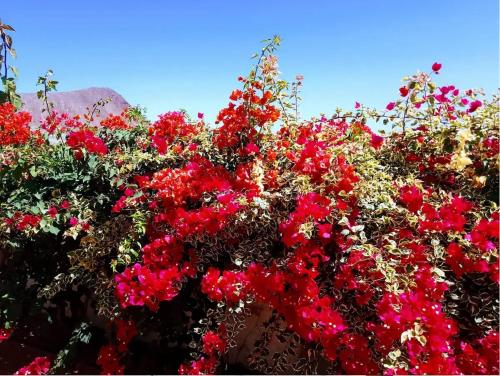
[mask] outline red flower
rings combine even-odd
[[[476,101],[472,101],[469,105],[469,109],[468,107],[467,111],[469,113],[475,112],[478,108],[482,106],[482,102],[479,100],[474,100]]]
[[[266,124],[270,124],[276,122],[280,116],[279,109],[268,103],[273,94],[265,91],[261,98],[256,94],[254,88],[248,88],[243,92],[239,90],[233,91],[230,97],[232,102],[225,108],[220,111],[217,117],[216,124],[223,122],[222,126],[215,131],[213,141],[220,150],[244,145],[249,142],[254,142],[257,134],[256,127],[262,127]]]
[[[438,73],[440,70],[442,66],[442,64],[435,62],[432,66],[432,70],[436,73]]]
[[[199,132],[203,123],[191,124],[187,122],[184,113],[180,112],[167,112],[167,113],[160,115],[158,120],[149,128],[148,132],[151,138],[153,144],[160,154],[165,153],[168,146],[178,140],[188,140]]]
[[[17,225],[17,229],[21,231],[27,228],[28,227],[32,228],[36,228],[38,226],[42,219],[42,217],[38,215],[24,214],[21,219]]]
[[[409,91],[408,87],[404,86],[399,88],[400,94],[402,97],[406,97],[408,95]]]
[[[417,187],[413,186],[404,186],[400,188],[400,199],[406,206],[410,212],[415,213],[422,207],[423,201],[423,196],[421,192]]]
[[[136,193],[135,192],[132,188],[128,187],[127,187],[124,192],[124,195],[128,197],[132,196]]]
[[[282,241],[286,246],[291,247],[296,244],[306,242],[306,238],[303,232],[300,231],[301,226],[306,222],[313,221],[318,224],[326,218],[331,212],[330,206],[331,202],[330,200],[316,193],[311,192],[298,198],[297,208],[290,215],[288,219],[280,224],[279,226],[282,236]],[[319,229],[323,238],[324,238],[330,227],[323,227]]]
[[[126,352],[129,342],[137,335],[137,330],[133,321],[120,319],[116,321],[116,337],[118,344],[118,352]]]
[[[497,249],[499,234],[499,230],[500,222],[497,218],[493,217],[489,220],[485,219],[481,219],[474,227],[469,234],[464,237],[468,240],[483,253],[495,251],[493,250]]]
[[[374,133],[372,133],[371,136],[371,140],[370,142],[371,146],[375,148],[375,149],[379,149],[382,145],[384,141],[384,138],[381,136]]]
[[[450,243],[447,248],[448,254],[446,261],[449,266],[456,276],[460,278],[463,274],[467,273],[476,272],[489,272],[490,269],[488,263],[484,260],[474,260],[472,259],[464,253],[462,248],[459,244],[455,243]]]
[[[0,343],[8,339],[9,339],[12,334],[13,330],[13,328],[5,329],[7,328],[0,328]]]
[[[120,130],[129,129],[130,127],[125,118],[125,111],[119,115],[115,115],[111,114],[106,118],[101,121],[100,124],[102,127],[110,129],[122,129]]]
[[[202,338],[203,346],[203,352],[210,356],[217,354],[217,355],[221,355],[225,351],[226,347],[226,343],[217,332],[209,331],[204,334]]]
[[[259,153],[260,149],[259,148],[256,144],[252,143],[250,143],[245,146],[245,152],[248,154],[255,154]]]
[[[36,357],[31,363],[19,369],[14,375],[43,375],[47,374],[50,368],[50,361],[48,357]]]
[[[60,204],[60,208],[65,210],[69,209],[70,205],[69,201],[65,200],[63,200]]]
[[[47,211],[46,214],[50,215],[50,217],[55,218],[58,213],[57,208],[55,206],[51,206]]]
[[[113,345],[106,345],[101,347],[96,362],[101,368],[101,374],[106,375],[120,375],[124,373],[124,366],[121,365],[119,359],[120,355],[118,349]]]
[[[318,236],[323,239],[330,239],[332,235],[332,224],[328,223],[324,223],[326,224],[317,224],[316,226],[318,230]]]
[[[225,271],[222,274],[217,268],[210,267],[207,271],[202,280],[201,287],[202,292],[206,294],[211,300],[218,301],[225,301],[234,304],[245,297],[245,289],[247,282],[245,274],[241,272]]]
[[[302,150],[299,156],[295,161],[294,170],[302,173],[302,174],[310,176],[314,182],[318,182],[322,181],[322,176],[330,171],[331,164],[330,161],[330,156],[326,150],[327,145],[323,142],[316,141],[306,141]]]
[[[230,100],[235,101],[239,100],[242,96],[242,94],[243,94],[241,90],[233,90],[233,91],[230,96]]]
[[[369,349],[368,340],[360,335],[356,334],[346,333],[339,340],[339,344],[335,347],[339,347],[343,348],[339,352],[339,359],[342,367],[346,374],[366,374],[371,375],[380,374],[379,368],[376,362],[372,359],[372,355]]]
[[[25,144],[28,140],[31,134],[31,131],[29,125],[32,119],[30,114],[26,112],[17,112],[14,106],[11,103],[7,102],[0,105],[0,146],[5,145],[18,145]]]
[[[165,301],[172,300],[178,293],[180,289],[180,282],[183,277],[177,266],[173,266],[166,269],[155,270],[137,263],[130,267],[126,268],[124,272],[115,276],[116,286],[115,293],[123,309],[129,306],[146,306],[153,311],[158,311],[160,301]]]
[[[215,357],[208,357],[210,358],[201,357],[200,359],[196,360],[187,365],[183,363],[179,368],[178,373],[181,375],[210,375],[215,374],[218,361]]]
[[[100,138],[96,137],[92,131],[88,130],[78,130],[69,134],[66,140],[68,146],[75,150],[75,155],[78,160],[82,157],[82,149],[86,149],[89,153],[94,154],[102,155],[107,154],[108,148]]]

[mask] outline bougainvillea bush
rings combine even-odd
[[[94,112],[74,118],[47,107],[46,120],[30,128],[30,115],[8,103],[0,105],[0,339],[2,347],[44,336],[38,343],[45,352],[5,372],[32,373],[76,373],[84,363],[105,374],[138,373],[224,374],[229,373],[432,374],[498,374],[499,342],[498,332],[499,144],[497,98],[486,99],[479,91],[438,84],[440,63],[407,78],[382,112],[355,103],[355,110],[305,120],[298,116],[302,76],[290,84],[280,78],[274,52],[278,39],[268,41],[248,77],[239,77],[240,88],[233,91],[213,126],[205,123],[202,113],[193,119],[183,112],[167,112],[150,124],[135,107],[101,120]],[[377,134],[369,128],[378,122],[391,132]]]

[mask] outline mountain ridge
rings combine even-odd
[[[93,104],[102,99],[110,98],[111,102],[105,104],[101,109],[100,119],[110,114],[119,114],[122,110],[130,105],[120,94],[111,88],[103,87],[88,87],[88,88],[48,93],[48,100],[54,104],[54,109],[60,113],[67,113],[70,115],[82,115],[88,112],[87,108],[92,108]],[[21,109],[30,112],[32,116],[32,124],[39,124],[41,120],[46,114],[41,112],[45,105],[38,99],[36,93],[20,93],[23,104]]]

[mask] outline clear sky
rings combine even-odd
[[[21,92],[34,91],[37,76],[49,68],[54,69],[56,79],[60,81],[59,90],[67,90],[96,86],[110,87],[124,96],[130,103],[145,106],[151,119],[163,112],[184,108],[191,114],[204,113],[209,121],[213,121],[218,110],[227,104],[230,91],[238,86],[237,76],[247,74],[252,63],[251,54],[259,50],[261,40],[276,33],[282,37],[282,46],[279,51],[280,69],[286,79],[292,80],[297,73],[304,76],[303,102],[300,109],[303,115],[331,114],[338,107],[352,110],[355,100],[370,106],[381,107],[397,97],[401,77],[417,70],[429,70],[434,61],[442,62],[443,66],[440,82],[466,88],[481,87],[491,94],[499,87],[499,0],[324,0],[280,0],[227,1],[223,0],[133,0],[70,1],[66,0],[9,0],[2,3],[0,18],[15,28],[14,42],[18,57],[14,64],[21,71],[18,85]]]

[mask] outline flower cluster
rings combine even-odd
[[[19,212],[15,212],[12,217],[3,219],[8,226],[15,228],[20,231],[24,231],[26,229],[33,229],[37,227],[40,223],[43,218],[39,215],[30,214],[26,214]]]
[[[116,294],[123,308],[130,306],[146,306],[154,311],[158,310],[159,302],[173,299],[179,292],[182,275],[176,266],[165,269],[153,270],[149,267],[137,263],[116,276]]]
[[[119,353],[115,345],[104,345],[100,350],[96,362],[101,368],[101,374],[106,375],[117,375],[124,374],[124,366],[120,364],[119,357]]]
[[[17,112],[14,106],[10,103],[0,104],[0,146],[11,145],[21,145],[27,142],[31,135],[31,131],[29,125],[32,118],[28,112]]]
[[[241,272],[225,271],[222,274],[217,268],[210,267],[204,275],[201,284],[201,291],[207,295],[211,299],[215,301],[225,301],[229,303],[237,303],[239,300],[244,298],[245,289],[248,283],[245,273]]]
[[[92,154],[104,155],[108,153],[108,148],[102,139],[98,137],[90,130],[78,130],[68,134],[66,142],[69,147],[75,151],[75,157],[80,160],[83,156],[83,149]]]
[[[202,338],[202,350],[205,356],[201,356],[198,360],[194,360],[188,364],[181,364],[178,371],[180,375],[191,375],[214,374],[216,373],[216,368],[218,364],[218,357],[224,353],[226,349],[226,342],[221,333],[217,333],[212,331],[207,331]]]
[[[80,115],[75,115],[71,116],[67,113],[60,113],[56,110],[52,110],[46,117],[42,119],[39,127],[50,135],[66,134],[72,131],[76,131],[85,127],[84,123],[81,120]]]
[[[185,140],[197,134],[202,128],[202,124],[191,124],[186,121],[185,114],[181,112],[169,112],[159,116],[159,118],[148,130],[152,143],[159,153],[164,154],[169,146],[179,141]]]
[[[115,115],[111,114],[109,115],[104,119],[100,121],[100,125],[105,128],[112,130],[126,130],[130,128],[131,127],[127,120],[126,114],[126,110],[125,110],[119,115]]]
[[[123,374],[125,367],[122,365],[120,360],[127,351],[130,342],[137,334],[137,330],[134,322],[130,320],[119,319],[114,322],[116,331],[116,344],[111,343],[103,346],[100,348],[96,363],[101,367],[101,374],[106,375],[112,375]]]
[[[244,91],[238,90],[234,90],[230,97],[231,101],[228,106],[220,111],[217,117],[216,124],[221,123],[223,124],[216,130],[213,141],[216,146],[220,149],[239,147],[254,143],[258,133],[257,129],[276,122],[280,118],[280,113],[275,106],[270,103],[272,99],[273,95],[270,91],[264,91],[261,97],[255,91],[263,89],[263,85],[259,82],[251,82],[248,89]]]
[[[36,357],[31,363],[21,368],[16,372],[15,371],[15,375],[43,375],[47,374],[50,368],[51,363],[48,357]]]
[[[494,212],[490,220],[482,218],[473,228],[469,234],[467,234],[465,238],[471,242],[473,246],[480,250],[482,253],[486,253],[494,251],[497,247],[499,237],[500,225],[499,214],[498,212]]]
[[[317,228],[318,234],[320,238],[328,239],[331,235],[331,224],[325,223],[321,225],[320,221],[324,221],[331,211],[330,207],[331,203],[329,199],[313,192],[312,192],[298,198],[297,203],[297,207],[295,211],[291,213],[289,219],[280,224],[280,230],[282,234],[282,239],[285,245],[290,247],[298,243],[305,242],[307,237],[313,235],[307,232],[307,224],[312,222]]]

